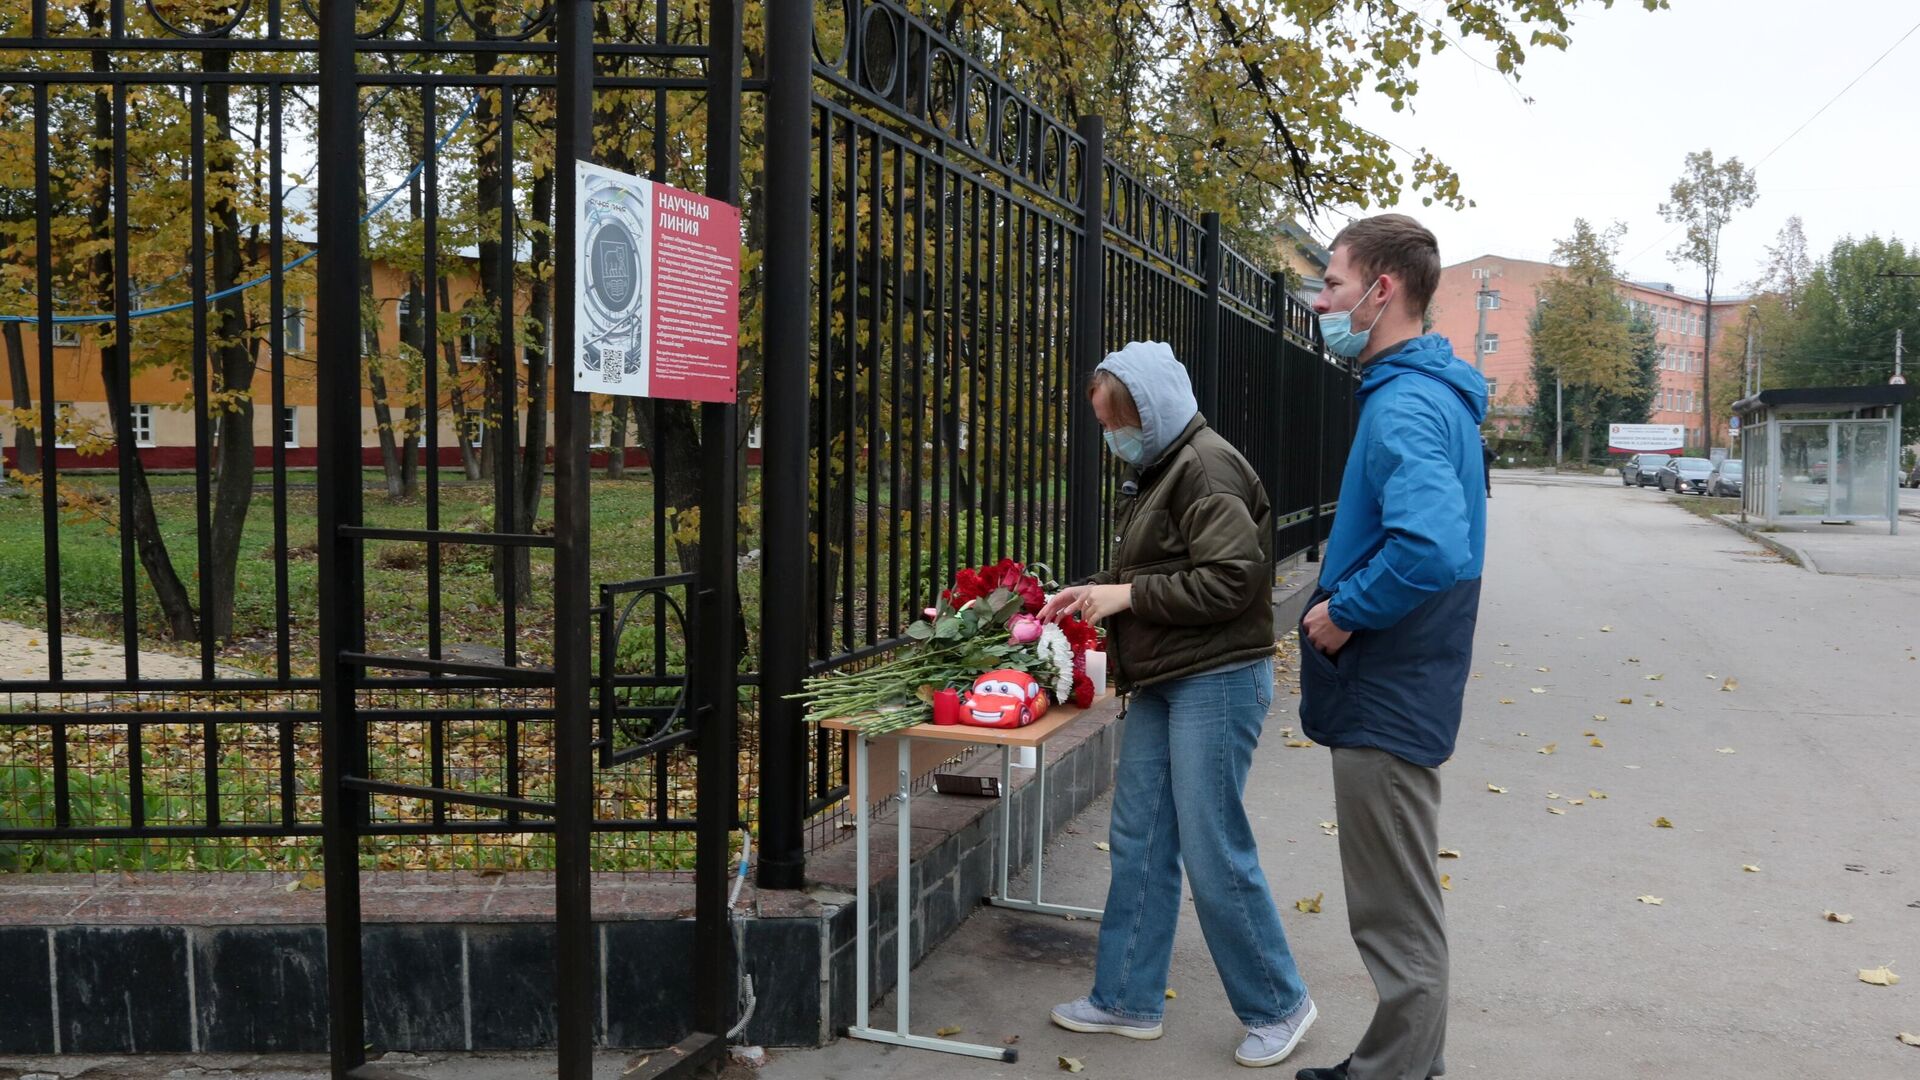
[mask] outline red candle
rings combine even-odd
[[[951,689],[940,689],[933,696],[934,724],[939,725],[955,725],[960,723],[961,715],[959,696],[958,691]]]

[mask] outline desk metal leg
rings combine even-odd
[[[856,765],[861,783],[856,814],[857,845],[856,905],[857,1025],[848,1029],[847,1035],[869,1041],[1008,1062],[1017,1061],[1017,1050],[1010,1047],[987,1046],[910,1034],[910,981],[913,939],[913,913],[911,879],[911,738],[899,738],[898,779],[896,942],[896,1013],[894,1030],[881,1030],[869,1026],[869,926],[868,797],[867,738],[857,738]]]
[[[1011,909],[1099,921],[1104,914],[1101,910],[1043,902],[1044,847],[1046,836],[1046,782],[1048,770],[1045,745],[1036,747],[1033,893],[1031,899],[1014,899],[1009,894],[1009,871],[1011,856],[1011,825],[1013,813],[1009,748],[1002,745],[1001,777],[1003,797],[1001,842],[998,860],[997,893],[987,901],[992,905]]]

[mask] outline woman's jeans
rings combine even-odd
[[[1161,1018],[1182,893],[1181,873],[1184,862],[1202,931],[1236,1015],[1250,1028],[1283,1020],[1307,998],[1261,866],[1242,798],[1252,756],[1272,700],[1273,675],[1271,659],[1233,670],[1201,674],[1137,690],[1127,709],[1110,826],[1111,881],[1101,926],[1092,1005],[1135,1020]]]

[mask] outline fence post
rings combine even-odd
[[[1260,459],[1266,470],[1262,477],[1270,502],[1280,499],[1283,463],[1281,447],[1286,436],[1285,423],[1284,379],[1287,344],[1286,323],[1288,296],[1284,269],[1270,272],[1269,313],[1273,338],[1270,370],[1265,375],[1262,413],[1268,420]],[[1274,553],[1279,554],[1279,532],[1276,524]],[[1252,429],[1259,431],[1263,425],[1253,424]]]
[[[1082,142],[1079,209],[1083,233],[1075,255],[1072,299],[1068,444],[1068,561],[1066,580],[1079,581],[1095,572],[1100,564],[1102,526],[1099,493],[1101,474],[1100,447],[1096,420],[1084,391],[1104,352],[1104,122],[1100,116],[1081,116],[1076,127]]]
[[[563,1080],[586,1080],[593,1072],[595,958],[590,887],[592,823],[594,816],[591,677],[593,646],[589,610],[591,603],[589,397],[573,388],[577,333],[573,302],[583,272],[574,257],[578,200],[575,161],[593,160],[592,97],[592,13],[588,0],[561,0],[556,4],[557,68],[555,167],[556,208],[554,249],[555,324],[550,355],[554,408],[554,606],[556,874],[555,995],[557,1010],[558,1075]]]
[[[738,678],[739,649],[735,616],[738,599],[739,442],[737,402],[728,401],[701,405],[702,460],[700,470],[701,529],[698,636],[695,700],[699,703],[698,738],[694,1016],[696,1030],[720,1037],[732,1025],[737,1007],[736,967],[727,909],[731,834],[739,817]],[[709,9],[709,40],[706,192],[707,196],[738,205],[740,197],[741,0],[714,0]]]
[[[782,582],[782,588],[762,588],[760,717],[759,886],[795,890],[803,885],[806,757],[802,710],[789,696],[802,690],[808,655],[806,620],[795,613],[792,590],[806,588],[810,550],[808,437],[810,402],[811,325],[809,316],[812,173],[812,5],[806,0],[771,0],[767,9],[766,199],[763,395],[771,407],[764,411],[762,485],[763,497],[762,582]]]
[[[1324,357],[1317,350],[1311,354],[1310,362],[1313,366],[1316,400],[1314,423],[1316,433],[1314,457],[1314,491],[1311,534],[1307,555],[1308,562],[1318,562],[1320,558],[1320,546],[1323,539],[1322,508],[1325,501],[1324,488],[1326,469],[1326,449],[1328,421],[1326,403],[1326,388],[1329,377],[1328,368]]]
[[[1209,211],[1202,214],[1202,264],[1205,286],[1205,307],[1199,327],[1200,340],[1195,377],[1199,408],[1211,425],[1221,425],[1221,361],[1220,354],[1223,253],[1220,214],[1216,211]]]
[[[322,755],[322,819],[331,1072],[339,1080],[365,1062],[360,880],[357,845],[367,799],[346,789],[345,777],[362,774],[367,730],[356,714],[354,686],[361,668],[343,661],[342,653],[362,651],[364,640],[364,595],[360,541],[339,535],[341,527],[361,525],[359,238],[357,194],[353,181],[359,150],[354,13],[350,4],[324,6],[318,17],[318,148],[323,175],[319,178],[317,238],[321,256],[316,286],[316,315],[325,332],[319,339],[316,390],[320,446],[316,481],[318,594],[317,603]]]

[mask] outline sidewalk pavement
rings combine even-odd
[[[1920,1027],[1920,881],[1912,702],[1920,693],[1920,584],[1810,575],[1716,524],[1618,485],[1498,483],[1487,579],[1460,751],[1444,770],[1443,842],[1454,953],[1448,1077],[1529,1080],[1872,1078],[1920,1076],[1920,1051],[1895,1039]],[[1064,1032],[1047,1023],[1047,1008],[1088,990],[1097,925],[984,908],[914,974],[913,1031],[993,1044],[1015,1039],[1021,1061],[1007,1065],[845,1040],[818,1051],[774,1051],[767,1080],[944,1080],[1057,1075],[1066,1056],[1100,1080],[1163,1080],[1247,1075],[1230,1057],[1240,1035],[1189,907],[1176,945],[1164,1039],[1145,1043]],[[1327,750],[1287,748],[1287,674],[1246,795],[1267,873],[1321,1018],[1294,1057],[1265,1076],[1338,1061],[1353,1047],[1373,1008],[1372,988],[1347,935],[1336,839],[1318,824],[1334,819]],[[1105,800],[1081,816],[1047,854],[1046,894],[1066,904],[1101,905],[1107,880]],[[1857,972],[1885,964],[1912,977],[1892,989],[1863,984]],[[1321,914],[1299,913],[1295,901],[1319,896]],[[1823,920],[1826,909],[1854,916],[1846,926]]]
[[[1890,534],[1884,524],[1823,525],[1816,522],[1762,526],[1741,522],[1737,513],[1717,515],[1720,522],[1794,558],[1806,569],[1822,574],[1871,578],[1920,579],[1920,518],[1903,514],[1898,534]]]

